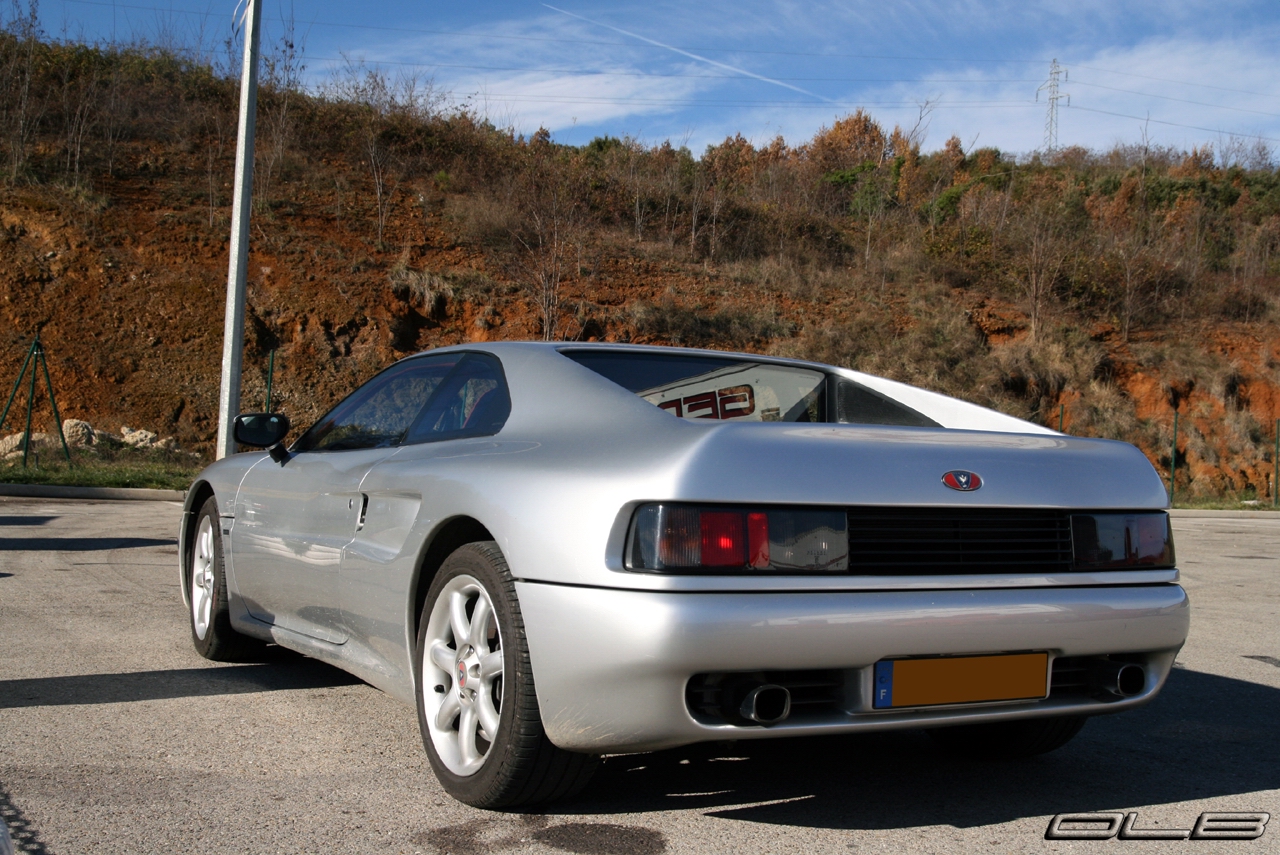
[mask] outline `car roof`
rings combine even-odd
[[[589,350],[696,356],[724,359],[733,358],[756,362],[804,367],[824,371],[850,371],[844,368],[814,361],[752,353],[688,347],[606,342],[534,341],[501,341],[497,342],[471,342],[448,346],[419,353],[414,356],[451,351],[486,351],[500,356],[503,352],[522,351],[534,349],[541,351]]]

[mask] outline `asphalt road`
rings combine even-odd
[[[1280,852],[1280,518],[1177,518],[1176,545],[1194,611],[1191,637],[1164,694],[1144,710],[1092,720],[1076,741],[1052,755],[1026,762],[980,762],[940,757],[921,733],[698,747],[609,760],[580,800],[545,814],[507,815],[468,809],[445,796],[429,773],[412,710],[328,666],[283,653],[264,663],[218,667],[193,651],[175,574],[177,503],[84,501],[0,500],[0,808],[21,852],[82,853],[578,853],[584,855],[817,852],[1088,852],[1097,851]],[[1266,811],[1277,818],[1261,838],[1252,842],[1062,842],[1043,839],[1051,815],[1086,811],[1138,811],[1140,826],[1189,827],[1202,811]]]

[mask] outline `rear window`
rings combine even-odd
[[[634,393],[676,417],[692,419],[799,422],[832,422],[921,426],[937,426],[921,414],[844,378],[831,378],[825,373],[814,369],[731,358],[658,353],[565,349],[560,353]],[[828,388],[834,388],[834,407],[828,403]]]
[[[825,373],[813,370],[726,358],[587,350],[564,350],[564,354],[679,418],[756,421],[825,422]]]
[[[898,425],[913,428],[939,428],[936,421],[851,380],[794,365],[779,365],[725,357],[565,348],[561,354],[597,373],[680,419],[708,419],[750,421],[831,421],[849,425]]]

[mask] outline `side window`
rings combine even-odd
[[[385,447],[397,444],[444,380],[463,359],[464,354],[454,354],[414,358],[396,364],[379,374],[352,393],[305,433],[295,445],[295,451],[341,450]]]
[[[464,357],[434,393],[426,408],[409,430],[404,442],[414,443],[497,434],[510,414],[510,397],[500,362],[492,355],[472,353]]]
[[[851,424],[933,427],[941,427],[938,423],[911,408],[844,378],[839,378],[837,388],[837,422]]]

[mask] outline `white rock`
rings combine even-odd
[[[14,453],[21,457],[24,433],[18,433],[0,440],[0,455],[5,455],[7,460]],[[34,450],[52,446],[58,443],[56,438],[48,434],[38,432],[32,434],[30,448]]]
[[[158,437],[156,433],[140,429],[134,430],[122,425],[121,431],[122,433],[121,439],[125,444],[138,448],[150,448],[154,445]]]
[[[94,444],[95,440],[95,432],[91,425],[87,422],[75,419],[66,419],[63,423],[62,430],[67,443],[70,447],[82,447]]]
[[[24,434],[18,433],[4,438],[0,438],[0,455],[7,455],[15,449],[20,448]]]

